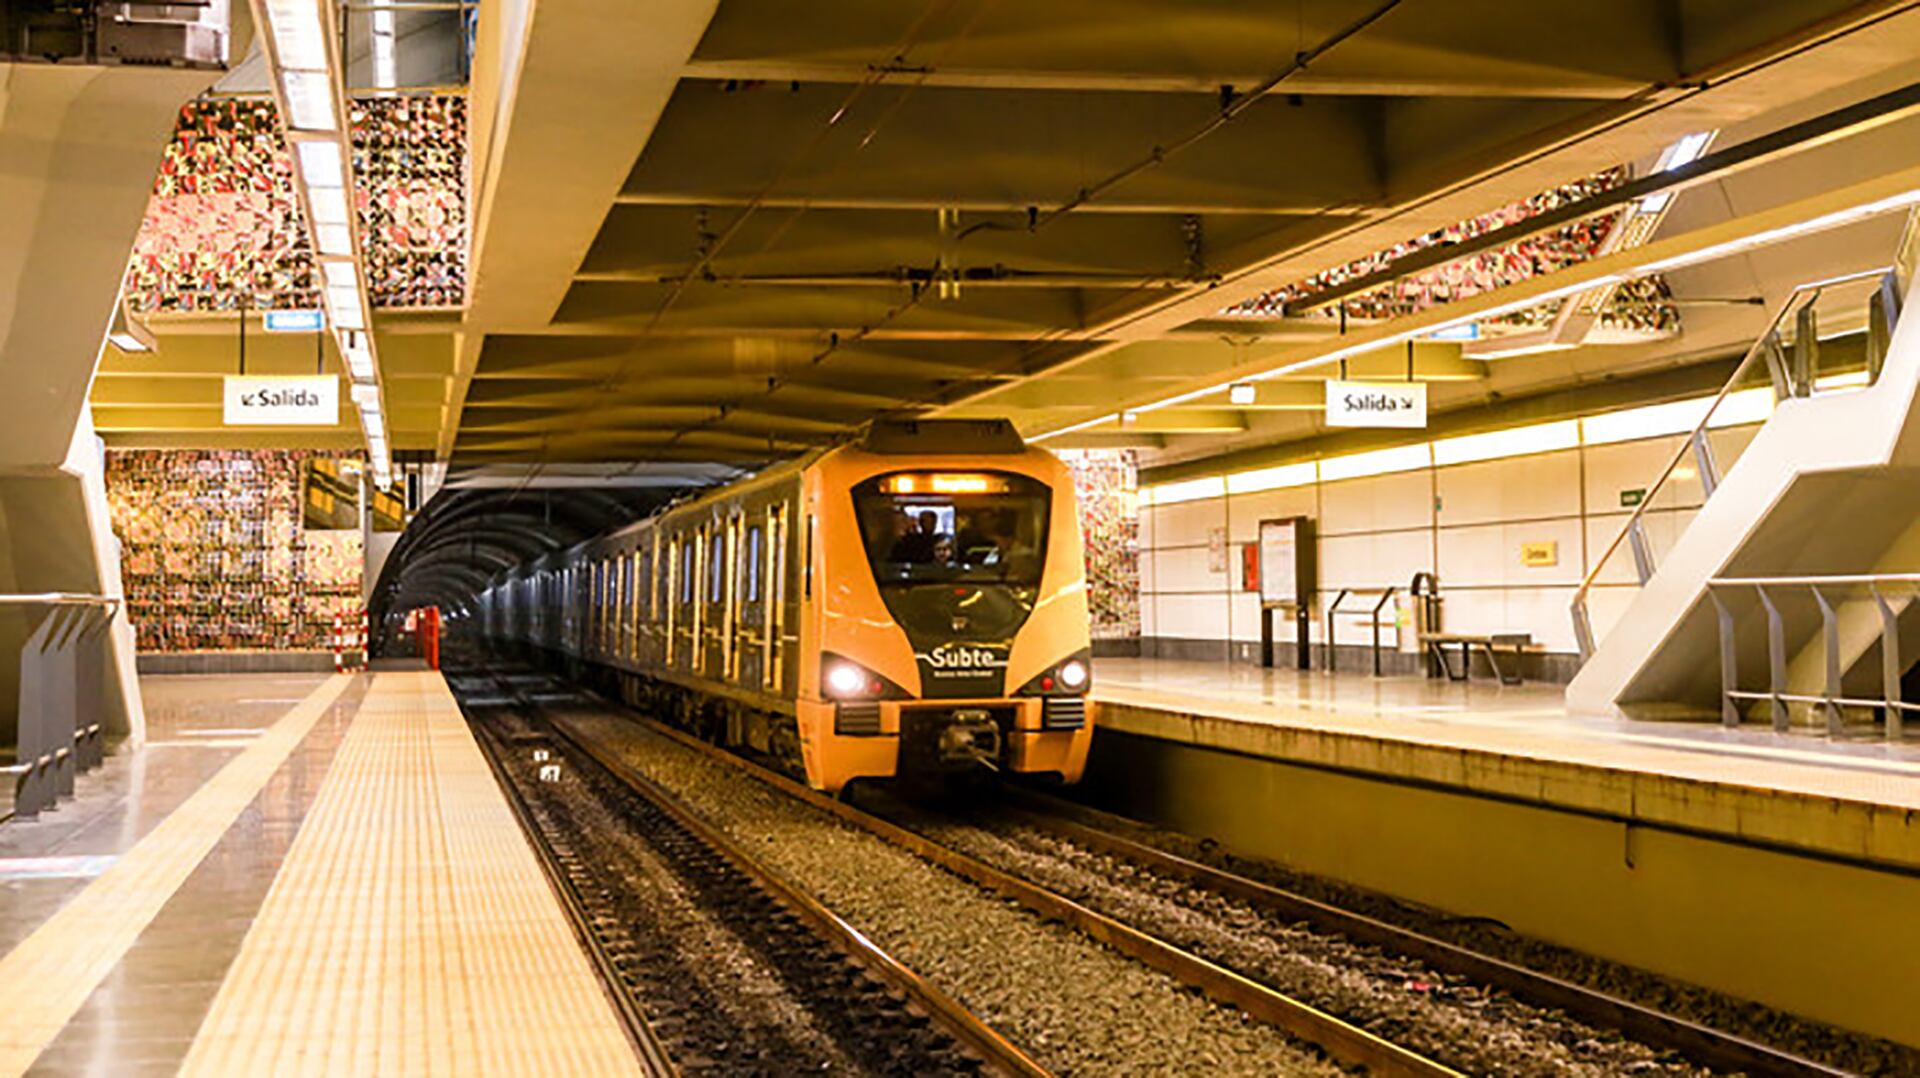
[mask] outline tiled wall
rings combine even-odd
[[[1318,534],[1320,601],[1325,605],[1343,588],[1406,587],[1415,572],[1436,573],[1443,599],[1443,628],[1461,633],[1526,632],[1547,652],[1570,654],[1576,650],[1568,604],[1587,571],[1619,533],[1631,511],[1622,506],[1622,492],[1648,488],[1684,439],[1672,436],[1146,507],[1141,508],[1142,632],[1148,654],[1257,660],[1261,613],[1257,594],[1241,590],[1239,546],[1255,541],[1260,520],[1297,515],[1313,517]],[[1669,548],[1703,500],[1691,468],[1683,468],[1655,501],[1646,525],[1656,553]],[[1633,559],[1624,548],[1610,560],[1590,603],[1596,634],[1603,636],[1632,595]],[[1337,626],[1340,645],[1365,645],[1370,637],[1363,610],[1376,598],[1355,596],[1340,607],[1357,611]],[[1723,469],[1736,458],[1757,427],[1715,430],[1711,439]],[[1557,565],[1522,565],[1522,544],[1557,543]],[[1316,607],[1312,640],[1323,644],[1324,608]],[[1549,676],[1566,676],[1571,666],[1554,661],[1543,668]],[[1295,639],[1290,620],[1280,619],[1276,639]],[[1224,559],[1213,551],[1213,539],[1222,528],[1227,542]],[[1395,631],[1385,630],[1382,638],[1391,647]]]

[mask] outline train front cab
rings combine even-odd
[[[1090,687],[1090,647],[1081,537],[1071,476],[1055,457],[1031,447],[1011,454],[900,457],[854,449],[830,454],[805,472],[802,493],[806,514],[797,722],[806,770],[813,785],[836,792],[851,780],[984,767],[1077,783],[1084,769],[1094,718]],[[909,532],[919,520],[932,523],[931,533]],[[929,543],[947,547],[929,557]]]

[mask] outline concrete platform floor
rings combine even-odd
[[[1362,673],[1264,669],[1250,664],[1149,659],[1102,659],[1095,661],[1094,697],[1164,712],[1398,740],[1694,778],[1737,777],[1744,782],[1920,809],[1920,728],[1898,743],[1889,743],[1876,732],[1829,738],[1822,729],[1798,729],[1782,735],[1753,725],[1732,731],[1718,725],[1587,718],[1567,714],[1562,686],[1534,683],[1506,687],[1489,678],[1458,682],[1420,677],[1375,677]]]
[[[442,681],[431,672],[350,676],[263,674],[145,677],[149,742],[116,752],[53,812],[0,827],[0,1074],[354,1073],[625,1073],[633,1058],[536,862]]]

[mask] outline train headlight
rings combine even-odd
[[[851,662],[842,661],[833,664],[827,671],[826,679],[829,692],[834,696],[844,698],[852,698],[865,695],[869,687],[869,676],[865,671]]]
[[[1058,671],[1059,682],[1063,688],[1073,691],[1078,691],[1087,685],[1089,678],[1089,671],[1087,665],[1079,659],[1073,659],[1063,664]]]

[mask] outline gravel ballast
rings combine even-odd
[[[1520,935],[1484,919],[1465,919],[1320,877],[1303,874],[1266,861],[1235,855],[1209,840],[1163,830],[1100,811],[1062,804],[1079,822],[1226,871],[1264,882],[1321,902],[1396,925],[1699,1023],[1784,1050],[1850,1073],[1888,1077],[1920,1075],[1920,1051],[1819,1023],[1752,1002]]]
[[[1587,1078],[1624,1074],[1685,1078],[1712,1073],[1671,1054],[1583,1024],[1559,1012],[1527,1005],[1510,995],[1337,936],[1315,932],[1255,906],[1151,871],[1132,862],[1082,847],[1042,829],[988,815],[973,823],[893,804],[883,814],[929,838],[1043,886],[1466,1073]]]
[[[1048,923],[884,841],[618,716],[593,709],[549,711],[665,787],[921,975],[938,985],[1055,1072],[1064,1075],[1330,1075],[1344,1072],[1314,1049],[1229,1007],[1214,1004],[1189,989],[1058,924]]]

